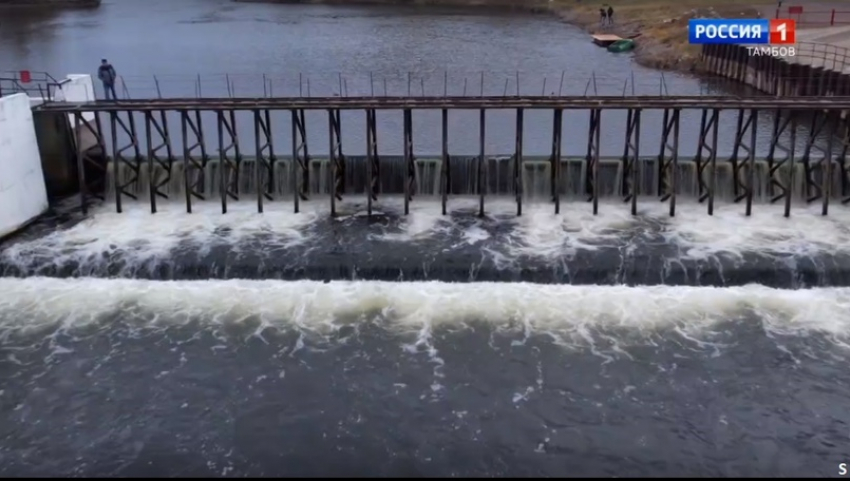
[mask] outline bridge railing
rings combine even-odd
[[[839,72],[844,72],[850,65],[850,49],[830,44],[810,42],[797,42],[795,56],[785,59],[791,62],[809,65]]]
[[[0,96],[6,96],[18,93],[24,93],[31,97],[36,97],[51,100],[56,89],[61,83],[48,72],[34,71],[0,71]]]
[[[387,96],[391,97],[420,96],[587,96],[657,96],[696,95],[713,96],[737,87],[743,94],[747,90],[726,78],[703,78],[695,85],[691,76],[669,72],[638,75],[632,72],[597,72],[581,76],[564,71],[542,72],[482,72],[432,71],[428,72],[399,72],[389,75],[364,72],[351,73],[333,72],[274,74],[248,74],[232,73],[187,75],[183,74],[131,75],[120,74],[116,87],[117,96],[128,99],[165,98],[238,97],[312,97]],[[103,86],[95,81],[95,90],[99,99],[103,97]]]
[[[775,18],[791,19],[795,20],[797,24],[808,27],[825,26],[833,26],[850,25],[850,8],[845,7],[840,9],[818,8],[809,9],[804,6],[796,6],[792,5],[785,7],[776,9]]]

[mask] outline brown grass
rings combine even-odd
[[[698,69],[699,47],[688,44],[687,25],[690,18],[756,18],[759,14],[758,7],[775,3],[767,0],[744,1],[738,0],[556,0],[553,9],[566,20],[583,26],[592,33],[601,32],[598,9],[605,3],[610,4],[615,10],[615,25],[604,31],[624,36],[641,34],[637,41],[636,59],[640,64],[652,67],[692,71]]]

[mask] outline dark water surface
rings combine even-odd
[[[0,471],[1,475],[150,476],[344,475],[449,476],[573,476],[577,475],[814,476],[835,474],[848,449],[846,311],[835,307],[850,300],[848,289],[785,292],[756,287],[711,290],[703,288],[545,287],[522,284],[346,283],[200,281],[174,283],[88,279],[70,280],[0,280],[0,327],[3,338]]]
[[[673,73],[664,74],[635,65],[630,54],[612,54],[590,42],[587,33],[549,16],[469,10],[404,7],[355,7],[237,3],[226,0],[105,0],[99,9],[30,13],[0,10],[0,70],[48,71],[59,79],[70,73],[94,73],[101,58],[110,58],[122,79],[119,95],[142,99],[161,96],[434,95],[516,95],[594,95],[686,95],[742,93],[714,81]],[[453,111],[449,119],[449,147],[453,154],[475,155],[478,151],[478,112]],[[551,112],[526,111],[523,150],[528,155],[550,154],[553,119]],[[514,150],[515,112],[494,110],[488,114],[487,154],[508,155]],[[417,154],[434,154],[440,151],[440,112],[414,112],[414,149]],[[402,112],[380,112],[378,140],[381,155],[402,153]],[[565,113],[563,151],[574,156],[586,153],[588,112]],[[360,112],[343,112],[342,139],[346,154],[365,154],[365,116]],[[626,120],[625,112],[607,112],[604,119],[602,156],[622,155]],[[645,155],[658,155],[661,135],[662,112],[649,110],[643,113],[641,143]],[[328,120],[323,112],[309,113],[307,135],[311,154],[328,152]],[[682,112],[681,156],[696,156],[700,114],[696,111]],[[724,112],[719,133],[721,155],[730,155],[735,135],[735,112]],[[277,146],[291,145],[288,112],[272,114],[273,135]],[[760,116],[759,154],[766,155],[772,126],[771,113]],[[250,114],[237,115],[238,132],[243,139],[254,138]],[[218,148],[213,128],[206,134],[211,153]],[[242,141],[243,154],[254,150],[252,141]],[[172,142],[179,153],[179,134],[172,134]],[[204,122],[214,127],[214,115]],[[176,115],[168,123],[180,125]]]

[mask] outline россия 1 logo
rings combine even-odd
[[[691,19],[688,27],[690,44],[738,44],[746,46],[749,54],[758,56],[763,55],[786,57],[795,56],[796,32],[796,25],[794,20],[786,19]]]

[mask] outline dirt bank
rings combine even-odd
[[[700,47],[688,44],[687,24],[691,18],[757,18],[766,7],[777,3],[768,1],[744,2],[739,0],[625,0],[555,0],[550,9],[567,22],[581,26],[591,33],[613,33],[624,37],[639,34],[635,58],[638,63],[647,67],[685,71],[698,71]],[[606,3],[614,8],[614,26],[600,27],[599,8]]]
[[[237,2],[252,3],[308,4],[364,5],[395,5],[418,6],[432,6],[482,8],[492,8],[529,11],[548,14],[550,2],[546,0],[232,0]]]
[[[0,8],[5,7],[40,7],[47,8],[76,7],[96,7],[101,4],[101,0],[0,0]]]

